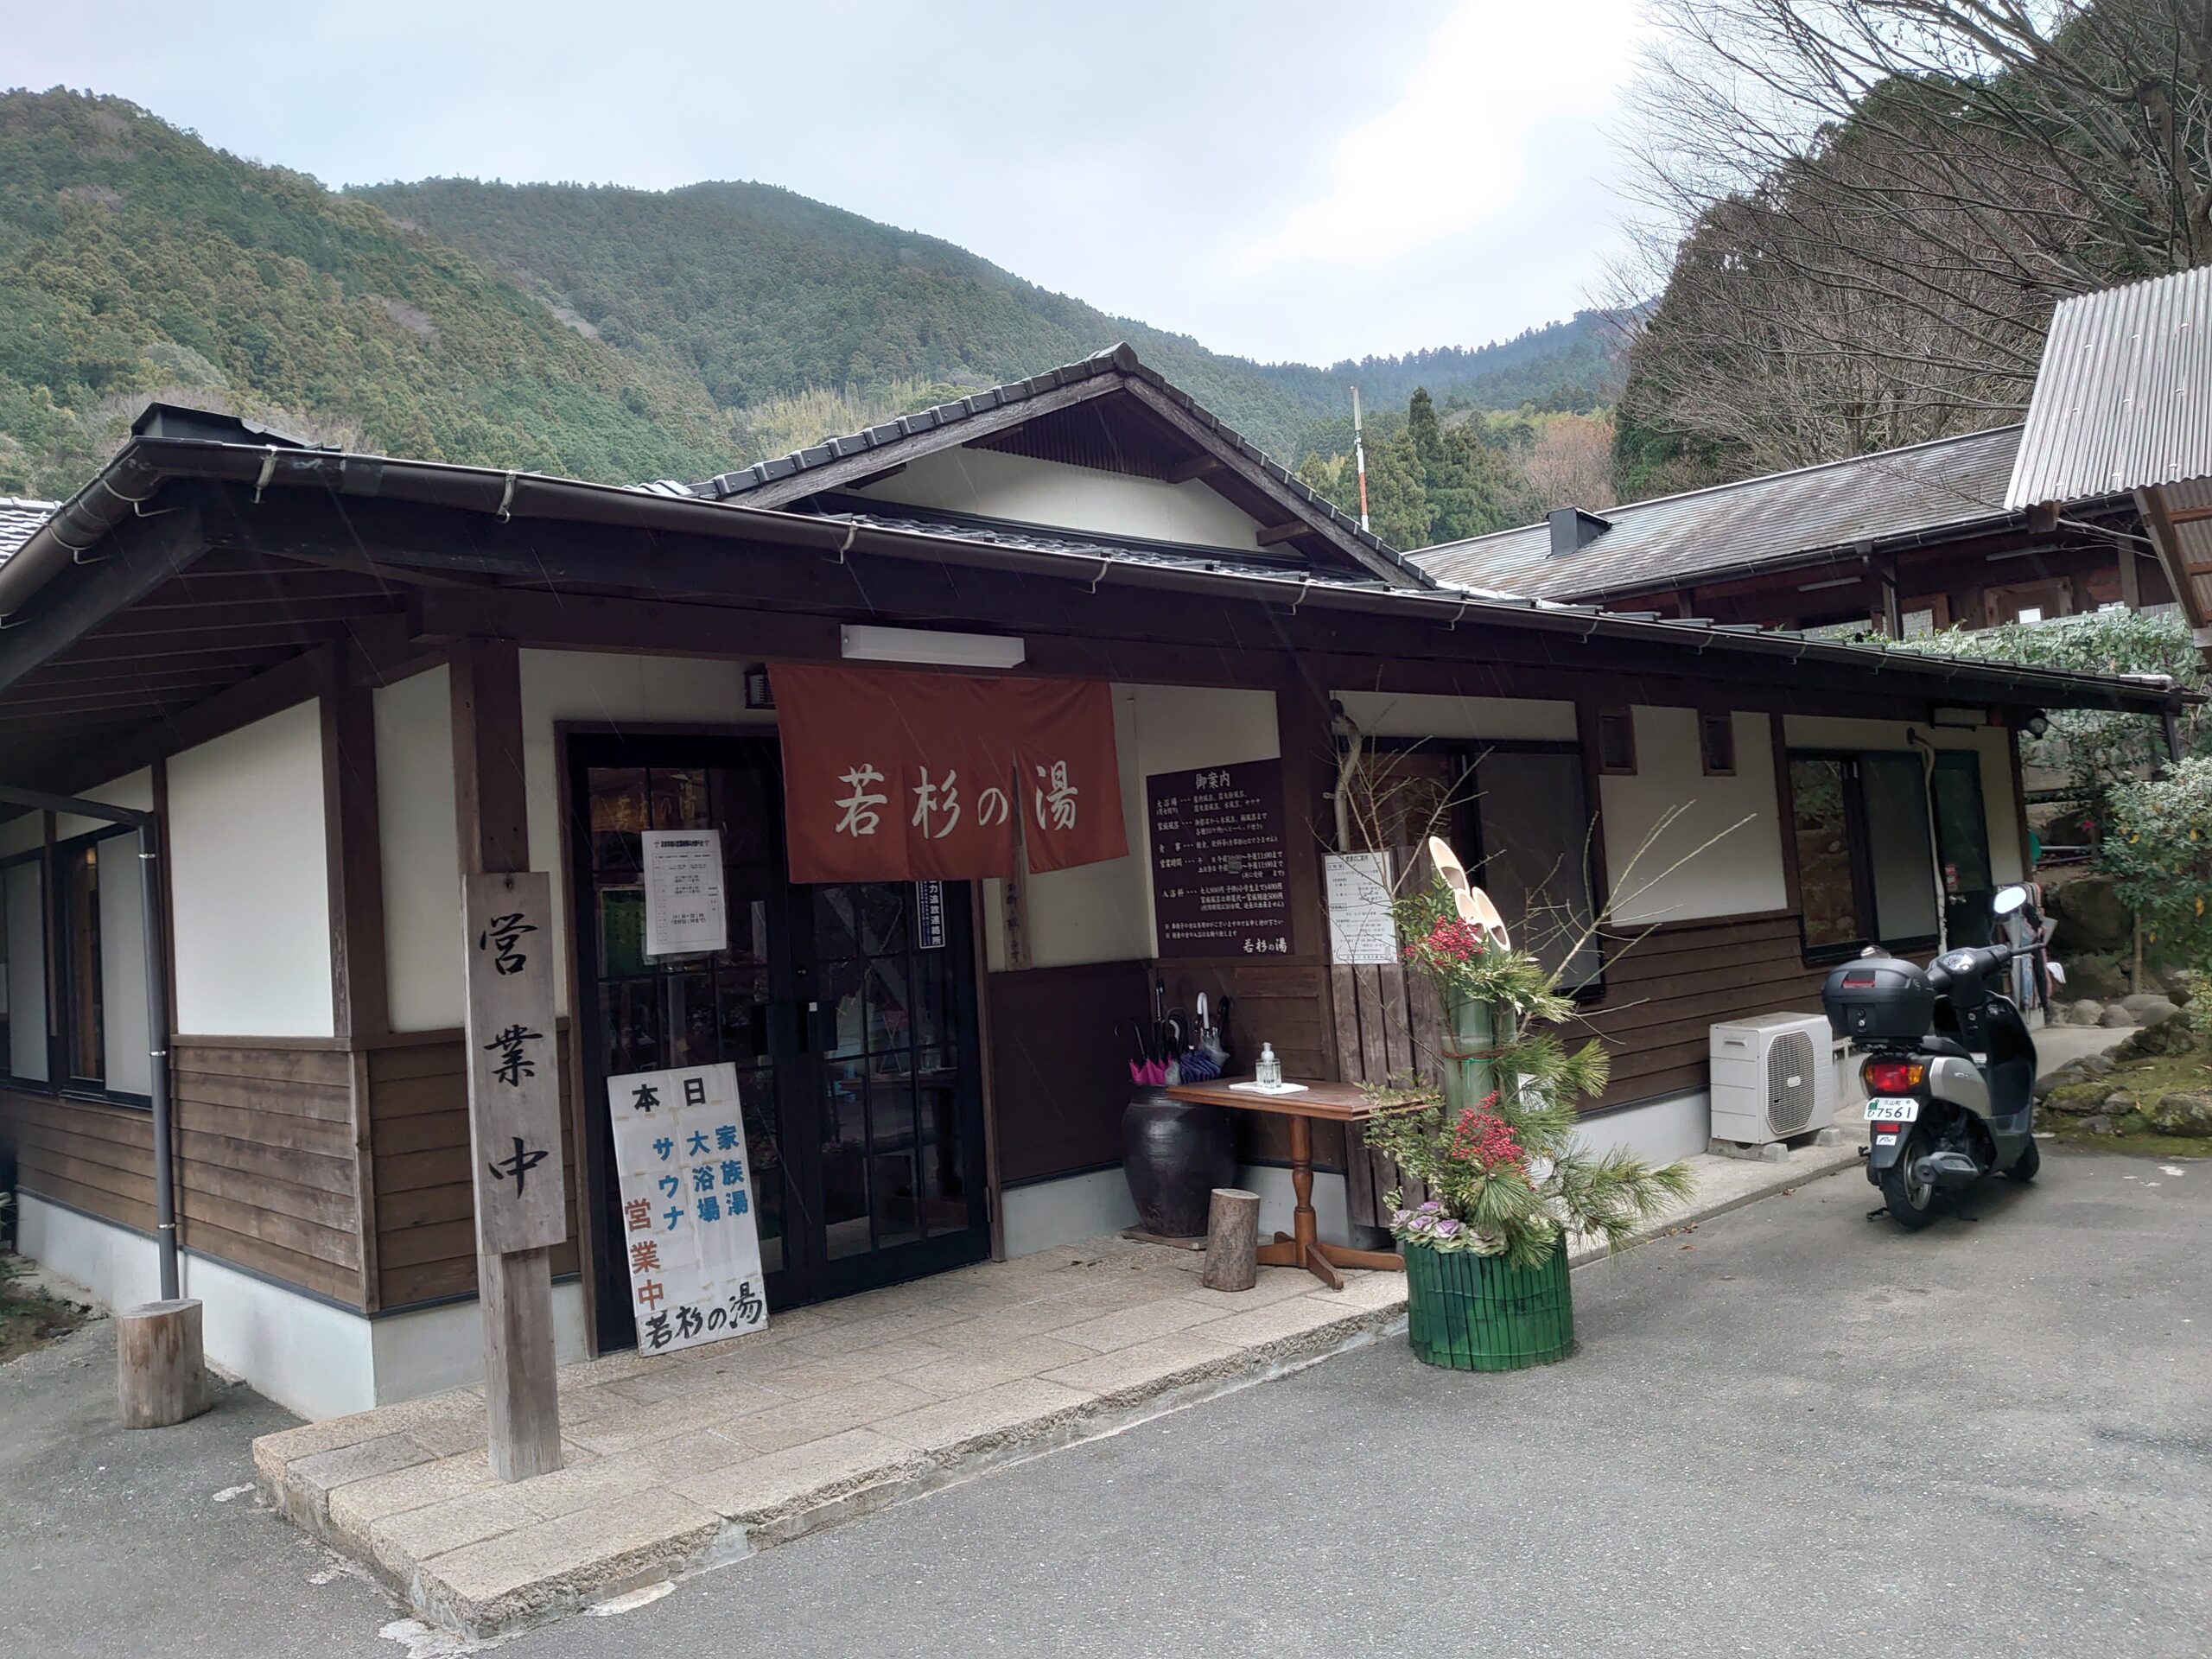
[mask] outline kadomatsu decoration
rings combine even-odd
[[[1391,1192],[1391,1230],[1407,1259],[1410,1337],[1421,1358],[1463,1370],[1506,1370],[1563,1357],[1573,1343],[1567,1241],[1579,1232],[1621,1247],[1640,1225],[1693,1190],[1687,1164],[1654,1165],[1621,1148],[1596,1154],[1579,1140],[1577,1102],[1603,1091],[1609,1059],[1595,1039],[1571,1047],[1558,1033],[1574,1005],[1559,988],[1559,974],[1510,944],[1506,929],[1442,842],[1430,843],[1439,875],[1429,888],[1402,897],[1394,906],[1405,963],[1434,983],[1446,1015],[1438,1082],[1370,1089],[1366,1141],[1425,1194],[1414,1203]]]

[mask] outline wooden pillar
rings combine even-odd
[[[373,702],[370,688],[342,679],[321,699],[334,1025],[334,1034],[346,1044],[362,1307],[373,1314],[381,1306],[368,1049],[389,1030]]]
[[[505,1251],[486,1247],[481,1201],[477,1206],[479,1283],[486,1368],[486,1391],[493,1470],[503,1480],[519,1480],[562,1467],[552,1323],[550,1248],[539,1247]],[[528,826],[518,649],[512,641],[467,639],[454,644],[449,666],[459,849],[462,876],[528,871]],[[475,1130],[481,1114],[472,1087],[472,1157],[480,1163],[489,1148],[477,1146]],[[558,1182],[559,1160],[556,1144],[550,1173],[540,1170],[538,1179]],[[547,925],[537,941],[550,951],[552,933]],[[553,1064],[554,1049],[547,1045],[544,1063]]]
[[[1878,574],[1879,604],[1879,620],[1883,633],[1889,639],[1900,640],[1904,637],[1896,562],[1893,558],[1883,561]]]

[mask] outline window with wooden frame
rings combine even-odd
[[[1599,709],[1596,717],[1599,771],[1605,775],[1633,775],[1637,772],[1636,738],[1632,711],[1626,708]]]
[[[1561,988],[1588,996],[1602,991],[1603,954],[1591,924],[1596,912],[1592,858],[1593,822],[1580,746],[1561,742],[1384,738],[1369,741],[1353,812],[1361,840],[1408,860],[1433,835],[1442,835],[1466,862],[1472,878],[1497,904],[1515,940],[1548,966],[1562,968]]]
[[[9,862],[0,873],[0,896],[5,905],[7,1038],[0,1059],[10,1079],[128,1104],[145,1104],[149,1097],[150,1068],[144,1006],[143,956],[135,831],[107,829],[54,844],[50,856],[35,853]],[[46,898],[48,871],[54,893],[50,912]]]
[[[1918,752],[1890,751],[1850,753],[1792,752],[1788,763],[1791,836],[1796,850],[1804,951],[1809,960],[1848,957],[1872,944],[1894,953],[1932,948],[1939,937],[1939,902],[1952,938],[1976,940],[1986,931],[1990,888],[1988,848],[1976,755],[1947,751],[1936,756],[1932,773]]]
[[[1737,769],[1733,715],[1727,713],[1704,713],[1699,716],[1700,753],[1703,773],[1707,776],[1734,776]]]
[[[44,855],[42,849],[0,862],[0,1028],[5,1034],[0,1044],[0,1072],[11,1080],[44,1084],[51,1074],[47,1038]]]

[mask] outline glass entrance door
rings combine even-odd
[[[573,736],[569,746],[575,944],[584,996],[583,1084],[594,1131],[585,1149],[586,1193],[598,1217],[596,1337],[602,1352],[635,1343],[605,1100],[607,1076],[726,1060],[736,1066],[770,1306],[790,1306],[980,1260],[988,1250],[967,888],[954,883],[792,887],[787,880],[774,739]],[[641,834],[646,829],[721,831],[728,947],[714,955],[655,959],[645,956]]]

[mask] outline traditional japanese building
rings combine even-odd
[[[168,1250],[206,1313],[209,1357],[302,1413],[327,1415],[465,1382],[479,1370],[479,1195],[487,1179],[566,1201],[550,1224],[554,1317],[564,1357],[636,1339],[607,1078],[715,1061],[734,1065],[770,1309],[1112,1230],[1134,1217],[1119,1162],[1132,1028],[1207,995],[1243,1055],[1269,1042],[1292,1076],[1377,1080],[1421,1063],[1424,1017],[1395,966],[1332,962],[1325,859],[1446,829],[1566,972],[1614,1071],[1590,1133],[1666,1154],[1703,1147],[1709,1024],[1809,1001],[1825,963],[1872,940],[1906,949],[1984,929],[1990,892],[2024,872],[2015,733],[2037,711],[2080,705],[2162,714],[2179,696],[2164,682],[2049,673],[1476,594],[1440,584],[1312,495],[1123,349],[705,484],[632,488],[305,447],[198,411],[156,407],[97,479],[37,522],[0,569],[0,1152],[13,1160],[24,1248],[118,1303],[152,1294]],[[473,1160],[466,1076],[474,1052],[558,1089],[559,1147],[500,1141]],[[1319,1205],[1332,1236],[1375,1221],[1381,1177],[1360,1147],[1323,1135]],[[478,1006],[471,976],[526,956],[554,971],[550,1028]],[[463,927],[464,875],[545,877],[543,916],[505,900]],[[1242,1153],[1274,1227],[1288,1203],[1280,1141],[1248,1125]]]

